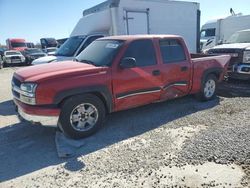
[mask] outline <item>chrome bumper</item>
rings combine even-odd
[[[24,119],[34,124],[41,124],[43,126],[53,127],[57,127],[57,125],[59,117],[57,116],[44,116],[32,115],[28,114],[23,111],[22,110],[22,109],[17,106],[17,110],[20,116]]]
[[[233,70],[236,70],[237,73],[244,74],[249,74],[250,76],[250,65],[243,64],[237,65],[236,69]]]

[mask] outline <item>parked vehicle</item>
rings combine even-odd
[[[35,47],[34,43],[30,42],[26,42],[27,49],[28,48],[35,48]]]
[[[35,65],[47,63],[62,61],[72,60],[84,49],[92,42],[96,39],[105,36],[101,34],[92,34],[94,35],[90,35],[74,36],[70,37],[55,53],[55,55],[51,55],[44,57],[39,58],[33,61],[32,64]]]
[[[57,42],[55,38],[41,38],[40,41],[42,50],[43,49],[49,48],[52,47],[57,47]]]
[[[56,52],[58,48],[56,47],[48,47],[50,48],[45,48],[43,51],[48,55],[55,55]]]
[[[230,36],[234,33],[241,30],[250,29],[250,15],[234,15],[227,17],[209,21],[202,26],[201,33],[201,39],[202,51],[207,50],[219,44],[221,44],[226,43]]]
[[[13,50],[22,51],[27,48],[27,46],[25,40],[26,39],[19,39],[15,38],[17,39],[8,39],[7,38],[6,43],[8,50]]]
[[[20,51],[12,50],[10,51],[6,51],[4,52],[3,61],[3,65],[4,67],[8,65],[19,64],[24,64],[25,62],[25,58]]]
[[[63,43],[64,45],[64,41],[65,43],[68,38],[63,38],[61,39],[57,39],[57,48],[59,48]]]
[[[188,48],[192,53],[199,51],[200,41],[199,37],[200,35],[200,17],[199,4],[191,2],[170,1],[160,0],[142,0],[138,1],[130,0],[108,0],[98,5],[83,11],[83,17],[78,21],[69,38],[60,48],[57,53],[53,56],[39,59],[34,61],[32,64],[37,64],[46,63],[54,61],[71,60],[73,59],[94,40],[103,36],[141,34],[177,34],[182,35],[187,42]]]
[[[230,54],[232,57],[230,63],[228,67],[228,76],[235,79],[250,80],[250,28],[249,30],[245,30],[239,31],[235,33],[228,39],[226,44],[221,45],[213,47],[212,49],[208,50],[207,54]]]
[[[192,59],[184,41],[181,37],[166,35],[137,35],[133,36],[115,36],[98,39],[91,44],[77,56],[75,61],[60,62],[60,66],[56,63],[35,66],[17,70],[14,74],[12,81],[12,90],[19,114],[26,120],[47,125],[59,126],[65,134],[73,138],[80,138],[91,135],[101,127],[106,114],[147,104],[159,101],[169,100],[191,94],[196,94],[202,100],[209,100],[215,97],[218,82],[223,78],[226,64],[230,59],[229,55],[222,56],[202,57],[199,55],[192,55],[197,58]]]
[[[3,67],[3,62],[1,54],[0,56],[0,69],[4,68]]]
[[[23,55],[25,56],[26,60],[26,64],[29,64],[27,65],[31,64],[32,61],[38,58],[46,56],[46,52],[45,54],[41,49],[35,48],[28,48],[23,51]]]

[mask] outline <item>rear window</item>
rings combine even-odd
[[[165,62],[163,63],[169,63],[180,62],[186,60],[186,57],[183,46],[182,45],[178,40],[174,39],[162,39],[164,40],[160,40],[160,47],[163,61]]]

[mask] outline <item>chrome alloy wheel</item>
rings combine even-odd
[[[98,112],[97,108],[93,105],[88,103],[83,103],[74,108],[72,112],[71,111],[70,120],[71,125],[75,130],[80,131],[87,131],[93,127],[94,127],[98,119]]]
[[[212,79],[208,79],[210,80],[207,80],[206,84],[205,82],[204,93],[205,97],[208,98],[212,97],[214,95],[216,88],[216,82]]]

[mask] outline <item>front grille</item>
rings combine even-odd
[[[20,97],[20,93],[17,92],[12,89],[12,93],[15,98],[19,99]]]
[[[12,55],[11,60],[20,60],[22,58],[19,56],[13,56]]]
[[[21,81],[15,77],[13,75],[12,82],[12,93],[14,98],[19,99],[20,99],[20,93],[15,90],[14,88],[18,88],[19,89],[21,85]]]
[[[21,81],[15,77],[13,75],[12,82],[13,84],[19,88],[20,88],[21,84]]]
[[[243,50],[241,49],[210,49],[209,52],[209,54],[221,54],[219,55],[227,54],[238,54],[238,56],[236,57],[231,57],[230,63],[229,64],[229,68],[236,64],[241,63],[242,63],[243,59]]]

